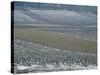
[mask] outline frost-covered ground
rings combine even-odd
[[[45,46],[37,44],[35,44],[31,42],[20,40],[16,39],[15,41],[14,39],[14,62],[16,66],[15,68],[15,72],[18,73],[22,73],[37,72],[53,71],[66,70],[81,70],[92,69],[96,69],[97,67],[97,59],[96,54],[90,53],[74,52],[75,51],[66,50],[58,49]]]

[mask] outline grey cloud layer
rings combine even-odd
[[[90,12],[78,12],[66,10],[42,10],[28,9],[24,10],[16,9],[14,12],[14,19],[15,23],[24,23],[22,24],[26,23],[31,24],[37,23],[50,24],[63,24],[61,25],[65,24],[63,25],[70,24],[72,25],[73,24],[96,24],[96,17],[97,19],[96,14],[94,14]]]

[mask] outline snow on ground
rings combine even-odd
[[[14,62],[16,65],[16,72],[19,73],[37,72],[46,71],[52,71],[67,70],[80,70],[95,69],[97,68],[97,58],[95,54],[87,53],[78,52],[74,52],[69,50],[63,50],[49,47],[40,45],[39,44],[35,44],[31,42],[19,40],[17,39],[15,40],[14,41]]]
[[[90,65],[87,67],[85,67],[81,65],[74,65],[76,64],[68,65],[61,64],[59,65],[61,66],[57,67],[54,65],[47,64],[45,67],[41,65],[35,65],[35,64],[32,66],[23,66],[21,65],[17,66],[17,69],[21,71],[19,72],[23,71],[22,72],[25,70],[27,70],[27,72],[37,72],[50,71],[54,71],[67,70],[86,70],[93,69],[97,69],[97,67],[95,66]]]

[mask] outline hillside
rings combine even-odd
[[[66,35],[63,33],[58,32],[44,31],[34,30],[30,28],[15,28],[14,31],[15,37],[14,35],[15,38],[24,40],[32,42],[38,44],[46,46],[50,46],[50,47],[62,49],[69,50],[80,51],[85,52],[96,53],[97,49],[96,51],[97,47],[97,43],[94,41],[85,40],[80,38],[73,37]]]

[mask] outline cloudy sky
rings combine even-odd
[[[97,34],[97,7],[95,6],[87,6],[73,5],[55,4],[41,3],[25,2],[14,2],[14,10],[11,11],[14,11],[14,26],[26,27],[33,28],[38,28],[42,30],[52,31],[61,32],[74,36],[83,38],[88,39],[96,40]],[[13,15],[12,16],[13,18]]]
[[[97,8],[94,6],[87,6],[71,5],[66,5],[54,4],[40,3],[36,3],[20,2],[15,2],[14,5],[15,10],[14,11],[14,20],[15,24],[41,24],[39,23],[43,24],[41,23],[46,24],[55,24],[59,25],[57,24],[64,25],[82,25],[80,24],[85,25],[96,25],[97,21],[96,23],[97,19],[97,10],[96,12]]]

